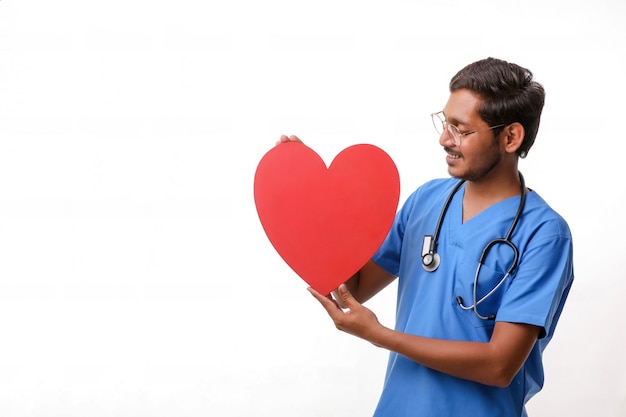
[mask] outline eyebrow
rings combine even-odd
[[[442,110],[442,112],[446,121],[450,124],[455,125],[469,126],[467,122],[462,121],[453,117],[452,118],[448,118],[447,113],[446,115],[445,110]]]

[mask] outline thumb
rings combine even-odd
[[[338,288],[338,292],[341,302],[345,307],[346,308],[351,309],[359,305],[357,301],[350,292],[345,284],[341,284]]]

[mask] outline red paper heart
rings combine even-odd
[[[339,153],[328,168],[318,154],[304,144],[290,142],[279,144],[264,155],[257,168],[254,181],[254,195],[257,211],[262,225],[271,243],[282,258],[301,278],[320,293],[328,294],[356,273],[372,256],[384,240],[394,219],[399,199],[400,189],[399,176],[396,166],[386,153],[373,145],[362,144],[349,147]]]

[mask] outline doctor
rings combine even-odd
[[[543,387],[542,353],[552,337],[573,280],[572,239],[567,223],[533,190],[526,187],[518,170],[518,159],[526,156],[533,144],[538,130],[545,93],[530,71],[517,65],[489,57],[466,66],[451,79],[449,98],[443,109],[432,114],[451,178],[433,180],[419,187],[407,200],[398,213],[389,235],[373,258],[353,277],[328,297],[308,289],[326,310],[337,328],[390,351],[384,386],[374,416],[526,416],[525,403]],[[394,330],[381,325],[372,311],[361,305],[398,278],[397,318]],[[281,141],[300,141],[296,136],[282,136]],[[436,257],[437,265],[428,265]]]

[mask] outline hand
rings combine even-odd
[[[278,145],[282,143],[291,142],[303,143],[297,136],[293,135],[290,136],[282,135],[279,140],[279,141],[276,142],[276,145]]]
[[[369,341],[376,344],[373,340],[375,334],[377,330],[384,329],[373,312],[365,307],[356,300],[349,291],[345,284],[342,284],[335,294],[339,294],[339,300],[335,301],[331,296],[324,296],[312,288],[308,288],[309,292],[321,303],[335,324],[337,329]],[[339,307],[341,305],[345,306],[345,310]]]

